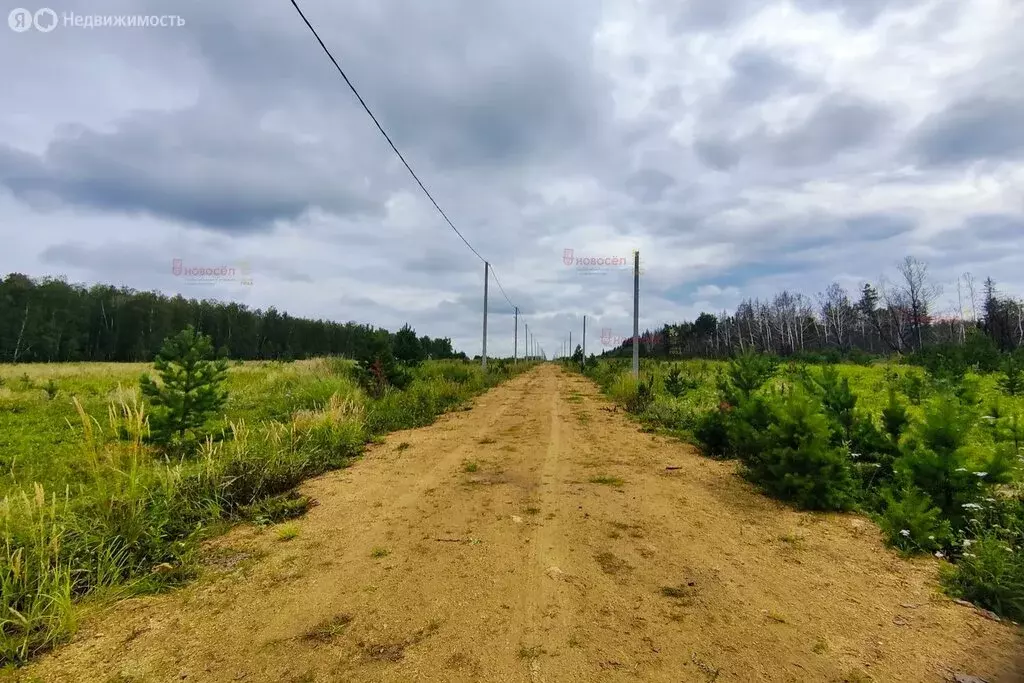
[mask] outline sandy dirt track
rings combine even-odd
[[[445,415],[430,427],[392,434],[351,468],[312,480],[303,487],[319,504],[297,522],[299,537],[283,542],[274,529],[237,528],[211,546],[203,578],[179,592],[124,601],[88,620],[73,641],[16,674],[25,681],[230,681],[258,682],[370,681],[943,681],[960,672],[995,681],[1024,681],[1024,639],[1019,628],[987,619],[938,592],[936,559],[903,560],[883,546],[872,523],[853,515],[819,515],[795,512],[762,496],[735,475],[734,465],[701,458],[686,444],[646,434],[605,401],[586,379],[543,365],[476,399],[474,409]]]

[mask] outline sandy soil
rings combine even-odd
[[[641,432],[583,379],[544,365],[478,398],[473,409],[444,416],[434,426],[392,434],[351,468],[308,482],[303,489],[318,501],[289,542],[272,529],[237,528],[211,546],[203,579],[174,593],[124,601],[86,621],[75,640],[15,675],[25,681],[503,681],[942,681],[962,672],[991,681],[1024,681],[1024,639],[1019,628],[992,620],[943,596],[937,588],[938,559],[903,560],[882,545],[874,525],[857,516],[801,514],[763,497],[735,475],[734,465],[702,459],[687,445]]]

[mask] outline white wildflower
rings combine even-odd
[[[957,472],[965,472],[969,471],[967,469],[963,467],[960,467],[955,470]]]
[[[910,531],[906,529],[900,530],[900,534],[905,537],[909,537],[910,535]]]
[[[995,503],[996,501],[995,499],[990,497],[983,498],[986,502]]]
[[[861,455],[862,454],[850,452],[850,456],[855,459],[856,459],[860,457]]]
[[[962,508],[967,509],[982,509],[982,505],[975,503],[964,503],[963,505],[962,503]]]
[[[976,555],[972,553],[963,553],[964,558],[965,557],[976,558]]]
[[[933,535],[929,535],[928,538],[930,540],[935,540],[935,536]]]
[[[982,416],[981,419],[991,421],[995,421],[997,418],[993,416],[987,415],[986,416]]]
[[[935,551],[934,556],[941,559],[945,556],[944,555],[941,551]]]
[[[987,472],[975,472],[975,474],[979,477],[983,478],[983,477],[987,476]]]
[[[964,539],[963,542],[963,546],[965,547],[969,547],[974,544],[974,540],[970,539]]]

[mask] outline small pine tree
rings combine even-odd
[[[393,351],[395,359],[401,363],[412,366],[419,365],[425,358],[426,354],[422,346],[413,329],[407,323],[395,334],[393,346]]]
[[[220,412],[226,402],[227,394],[222,388],[227,372],[227,362],[225,358],[216,359],[210,337],[197,333],[191,325],[177,335],[166,339],[153,364],[161,379],[158,384],[144,372],[140,379],[140,388],[149,405],[150,440],[164,447],[176,446],[188,450],[207,435],[207,426],[213,416]]]
[[[840,510],[851,507],[855,499],[855,485],[845,453],[831,445],[828,422],[816,402],[798,392],[792,392],[776,412],[775,422],[769,427],[766,439],[767,450],[749,465],[749,476],[769,494],[790,501],[805,509]]]
[[[954,530],[962,529],[969,517],[969,506],[985,495],[987,490],[1010,481],[1014,463],[1007,449],[999,448],[983,459],[968,445],[976,416],[962,405],[948,397],[937,399],[926,411],[924,418],[903,443],[902,454],[895,464],[895,468],[904,483],[918,488],[928,496],[950,522]]]
[[[888,403],[882,412],[882,422],[886,433],[890,441],[894,446],[898,446],[901,438],[910,420],[908,410],[899,400],[894,388],[890,386]]]
[[[1015,353],[1008,356],[1003,365],[1003,376],[998,379],[998,385],[1003,392],[1010,396],[1017,396],[1024,392],[1024,365],[1018,357],[1021,354]]]
[[[673,366],[664,379],[665,388],[668,393],[677,398],[698,387],[699,383],[683,375],[681,369],[677,366]]]
[[[943,519],[941,510],[933,505],[928,495],[915,487],[908,487],[896,493],[888,490],[884,495],[884,510],[878,519],[879,524],[889,543],[907,552],[931,552],[941,548],[951,540],[951,530],[948,520]]]
[[[850,389],[848,378],[840,378],[838,370],[832,366],[825,366],[817,377],[812,377],[811,381],[813,389],[820,399],[830,420],[834,445],[851,440],[854,424],[857,398]]]
[[[766,355],[753,353],[745,353],[733,359],[728,365],[728,377],[729,383],[734,390],[733,395],[725,398],[731,403],[737,403],[738,399],[748,397],[760,388],[774,376],[777,368],[777,362],[775,358]]]
[[[384,394],[388,387],[393,387],[400,390],[405,388],[411,380],[411,375],[396,361],[390,340],[381,334],[370,338],[367,345],[358,358],[355,373],[360,384],[374,397],[379,398]]]

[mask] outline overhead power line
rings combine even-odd
[[[486,261],[460,232],[439,205],[407,161],[361,96],[333,55],[322,40],[315,29],[306,17],[295,0],[289,0],[312,33],[339,73],[364,109],[418,185],[450,227],[462,240],[466,245],[481,261]]]
[[[495,276],[495,282],[505,299],[512,308],[516,310],[518,320],[518,310],[503,287],[493,266],[471,245],[436,201],[430,191],[403,156],[394,141],[374,115],[366,101],[355,87],[322,38],[317,33],[296,0],[291,0],[292,5],[298,13],[304,23],[331,61],[345,83],[370,117],[399,160],[423,191],[427,198],[444,220],[455,232],[463,242],[476,257],[487,264],[486,269]],[[484,363],[486,356],[486,282],[484,282],[484,330],[483,351]]]

